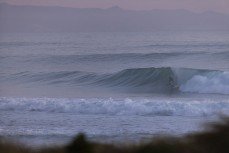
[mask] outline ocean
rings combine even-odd
[[[112,33],[107,32],[75,33],[1,33],[0,38],[0,137],[11,139],[30,145],[35,146],[66,143],[79,133],[85,133],[90,140],[115,143],[133,143],[163,135],[181,136],[185,134],[204,130],[204,123],[210,123],[218,120],[220,115],[229,115],[229,32],[221,31],[189,31],[178,32],[163,31],[143,33],[120,32]]]

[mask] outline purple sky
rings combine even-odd
[[[185,9],[197,12],[210,11],[208,10],[212,11],[223,12],[229,14],[229,0],[0,0],[0,2],[6,2],[12,4],[18,4],[25,5],[23,4],[34,5],[50,5],[65,6],[82,8],[93,7],[102,8],[106,8],[111,7],[116,5],[120,7],[125,9],[138,10],[162,9]]]

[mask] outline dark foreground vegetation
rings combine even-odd
[[[208,126],[205,132],[187,135],[181,138],[168,137],[153,139],[152,141],[145,143],[125,145],[117,145],[107,144],[92,142],[88,141],[83,134],[78,135],[71,143],[64,146],[54,147],[49,147],[37,149],[28,148],[24,146],[13,143],[8,142],[4,140],[0,140],[0,153],[229,153],[229,119],[224,117],[220,123],[214,124]]]

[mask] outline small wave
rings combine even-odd
[[[228,114],[229,110],[229,101],[224,99],[225,100],[207,100],[209,99],[201,100],[197,100],[173,99],[167,99],[133,98],[114,99],[110,98],[89,98],[85,99],[79,98],[69,99],[41,98],[0,98],[0,110],[5,111],[9,110],[12,111],[28,111],[51,112],[63,113],[86,114],[95,114],[118,115],[129,115],[152,116],[194,116],[217,115],[220,113]]]
[[[80,62],[96,62],[101,61],[99,62],[110,61],[124,61],[122,60],[134,61],[151,60],[165,59],[168,58],[175,56],[184,55],[184,53],[178,53],[180,52],[174,53],[175,52],[171,53],[126,53],[108,54],[102,54],[76,55],[54,55],[39,57],[37,57],[34,59],[37,63],[37,61],[46,63],[51,64],[72,64]]]

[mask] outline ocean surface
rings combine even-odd
[[[20,33],[1,33],[0,38],[0,137],[11,139],[34,146],[66,143],[79,133],[83,132],[92,140],[117,143],[130,142],[136,142],[160,135],[170,135],[181,136],[188,133],[202,131],[204,123],[217,121],[220,114],[229,115],[229,32],[222,31],[172,32],[165,31],[163,32],[139,33]]]

